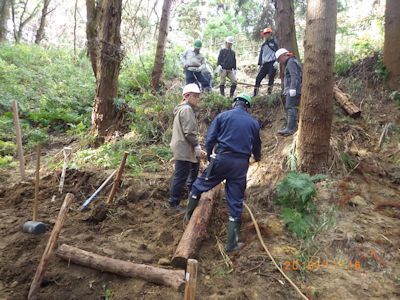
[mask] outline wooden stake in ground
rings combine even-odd
[[[333,89],[334,93],[334,97],[337,102],[340,106],[340,107],[344,109],[347,114],[349,114],[349,116],[353,118],[357,118],[361,116],[361,110],[351,101],[351,97],[347,94],[340,90],[338,86],[334,85]]]
[[[35,221],[37,220],[38,202],[39,185],[40,177],[40,160],[41,148],[40,144],[37,144],[37,152],[36,171],[35,190],[34,206],[33,211],[33,216],[32,220]]]
[[[20,173],[23,180],[27,179],[26,178],[25,167],[25,163],[23,150],[22,143],[22,137],[19,120],[18,110],[18,106],[16,101],[14,99],[13,104],[13,116],[16,133],[17,151],[18,151],[19,163]]]
[[[207,192],[202,194],[201,198],[185,230],[172,259],[171,264],[175,267],[186,269],[187,260],[194,257],[202,241],[206,235],[207,226],[210,219],[215,200],[219,197],[221,185],[219,185]]]
[[[172,287],[176,290],[183,291],[185,282],[184,278],[185,274],[183,270],[172,270],[155,267],[147,265],[134,263],[106,257],[95,254],[69,245],[63,244],[57,250],[57,256],[69,262],[92,268],[98,270],[112,273],[127,277],[138,277],[147,281]]]
[[[125,151],[124,154],[124,155],[119,167],[118,172],[114,181],[113,186],[110,192],[109,196],[107,200],[107,204],[111,203],[120,185],[121,179],[122,174],[124,169],[129,152]]]
[[[187,263],[186,282],[184,298],[184,300],[194,300],[195,298],[196,291],[197,273],[198,265],[198,261],[194,259],[188,259]]]
[[[68,164],[68,160],[72,150],[72,148],[68,147],[64,147],[63,150],[64,160],[62,172],[60,180],[59,188],[59,192],[62,193],[63,188],[65,179],[67,166]]]
[[[68,193],[65,198],[60,210],[55,224],[51,233],[47,244],[31,284],[27,300],[36,299],[36,295],[38,291],[45,272],[50,259],[55,248],[56,244],[58,238],[67,215],[68,209],[70,205],[75,198],[73,194]]]

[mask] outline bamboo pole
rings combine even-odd
[[[17,102],[14,99],[13,104],[13,116],[16,133],[16,138],[18,155],[19,159],[19,165],[21,177],[24,180],[26,180],[25,165],[24,154],[22,144],[22,137],[19,119]]]
[[[188,259],[187,263],[186,282],[185,289],[184,300],[195,300],[196,288],[197,279],[198,261],[194,259]]]
[[[36,154],[37,152],[36,169],[36,173],[35,188],[34,205],[33,212],[33,216],[32,220],[35,221],[37,220],[38,215],[37,210],[38,212],[38,198],[39,190],[40,172],[40,159],[41,147],[39,142],[36,149],[37,149]]]
[[[107,200],[107,204],[109,204],[112,202],[115,195],[120,185],[120,183],[122,175],[126,162],[129,152],[125,151],[123,157],[122,161],[121,161],[119,169],[114,181],[113,186],[110,192],[109,196]]]
[[[56,222],[51,233],[47,244],[31,284],[27,300],[36,299],[36,295],[40,287],[40,285],[47,267],[50,259],[54,251],[56,244],[58,238],[65,220],[70,205],[75,198],[73,194],[68,193],[65,198],[63,203],[60,209]]]

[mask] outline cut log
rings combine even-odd
[[[27,300],[36,299],[36,295],[38,291],[45,272],[50,259],[54,251],[56,244],[58,238],[65,220],[70,205],[75,198],[73,194],[68,193],[65,198],[60,210],[55,224],[51,233],[47,244],[39,264],[34,277],[31,284]]]
[[[361,110],[351,101],[351,97],[347,94],[340,90],[338,86],[334,84],[334,97],[337,102],[340,106],[349,116],[353,118],[357,118],[361,116]]]
[[[137,277],[153,283],[170,286],[179,291],[183,291],[185,284],[185,272],[181,270],[170,270],[147,265],[129,262],[102,256],[71,246],[64,244],[57,249],[56,255],[63,259],[73,263],[98,270],[112,273],[127,277]]]
[[[202,194],[201,198],[185,230],[172,259],[171,264],[175,267],[186,269],[187,260],[194,257],[202,241],[206,236],[206,232],[215,200],[219,197],[220,193],[221,185],[219,185],[207,192]]]

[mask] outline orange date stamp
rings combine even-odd
[[[346,268],[350,270],[361,271],[363,266],[359,260],[351,261],[346,262],[342,260],[332,260],[334,261],[326,260],[317,260],[299,261],[296,259],[294,260],[287,260],[283,261],[283,269],[287,271],[300,271],[309,270],[309,271],[322,269],[325,268]]]

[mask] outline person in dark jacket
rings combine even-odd
[[[297,59],[290,53],[286,49],[282,48],[276,51],[276,58],[280,64],[284,65],[285,69],[284,74],[284,85],[283,94],[286,100],[285,106],[287,114],[287,124],[285,128],[278,131],[278,134],[285,136],[289,136],[295,133],[297,129],[298,113],[298,107],[300,103],[301,94],[302,74],[301,66]]]
[[[232,50],[232,46],[234,42],[233,36],[232,38],[231,36],[226,38],[225,44],[226,48],[220,50],[217,63],[220,75],[220,94],[225,97],[225,88],[226,76],[230,79],[231,84],[230,91],[230,97],[233,97],[236,87],[237,83],[236,78],[236,60],[235,51]]]
[[[229,211],[228,233],[226,249],[227,252],[239,250],[242,245],[238,243],[246,182],[247,173],[249,165],[249,159],[253,153],[255,161],[260,161],[261,157],[261,142],[259,133],[260,127],[258,121],[253,118],[247,111],[251,104],[252,100],[251,96],[241,92],[233,101],[233,109],[219,114],[213,121],[208,130],[206,141],[206,146],[207,156],[210,162],[207,168],[200,177],[197,178],[193,184],[189,196],[187,209],[185,219],[189,220],[200,199],[201,193],[211,190],[221,182],[226,179],[225,190]],[[213,151],[216,145],[215,154]]]
[[[278,49],[278,45],[272,36],[272,28],[265,28],[263,31],[263,36],[265,37],[265,41],[262,45],[259,55],[258,63],[259,69],[255,84],[254,92],[253,96],[257,96],[262,80],[268,75],[268,94],[271,94],[274,81],[277,69],[279,65],[275,59],[275,53]]]

